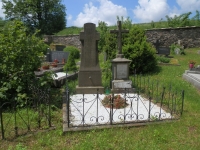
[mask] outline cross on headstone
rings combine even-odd
[[[98,54],[97,43],[100,38],[100,36],[98,32],[96,30],[95,24],[89,23],[88,23],[84,25],[84,31],[80,32],[80,40],[82,44],[81,61],[81,67],[80,69],[92,68],[97,66],[98,64]]]
[[[117,33],[118,47],[118,53],[117,57],[123,57],[122,50],[122,33],[129,33],[129,30],[122,30],[121,23],[121,21],[118,21],[117,23],[118,29],[116,30],[110,30],[110,33]]]
[[[88,23],[84,24],[84,31],[80,32],[80,39],[82,47],[81,52],[81,62],[79,71],[78,76],[78,85],[76,88],[76,93],[79,94],[93,94],[97,93],[97,88],[99,93],[103,93],[104,91],[101,80],[101,70],[99,65],[98,54],[98,40],[100,39],[100,35],[99,34],[96,30],[96,28],[95,24],[91,23]]]

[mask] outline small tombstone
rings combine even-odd
[[[45,61],[52,62],[56,59],[57,60],[58,60],[59,63],[62,63],[63,60],[67,61],[68,60],[69,52],[59,51],[49,51],[51,52],[47,53],[47,58],[46,56],[47,60]]]
[[[99,64],[98,55],[98,48],[97,50],[98,42],[99,38],[100,40],[100,36],[99,34],[96,30],[96,28],[95,24],[91,23],[87,23],[85,24],[84,25],[84,31],[80,32],[80,39],[82,47],[81,50],[81,60],[79,72],[78,77],[78,85],[76,88],[76,93],[79,94],[96,94],[97,92],[97,88],[99,91],[99,93],[104,93],[104,88],[102,87],[101,76],[101,72]]]
[[[178,45],[181,45],[181,40],[178,40]]]
[[[174,50],[175,54],[179,55],[180,53],[180,49],[179,48],[175,48]]]

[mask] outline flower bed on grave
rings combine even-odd
[[[114,109],[118,109],[125,108],[127,105],[128,107],[128,104],[125,99],[118,94],[119,95],[115,95],[113,99],[113,107]],[[111,108],[112,104],[111,106],[112,96],[113,95],[107,95],[107,97],[106,95],[102,101],[103,106],[106,107]]]

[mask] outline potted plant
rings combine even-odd
[[[194,68],[194,65],[197,63],[193,60],[190,60],[189,62],[189,66],[190,70],[192,68]]]
[[[57,62],[54,62],[52,63],[51,64],[52,67],[57,67]]]
[[[43,62],[42,64],[42,68],[45,70],[49,69],[49,65],[50,66],[48,62]]]

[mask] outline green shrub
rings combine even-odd
[[[77,71],[77,67],[75,61],[74,54],[73,56],[71,52],[70,54],[66,64],[64,66],[64,70],[71,71],[75,71],[73,72]]]
[[[69,54],[73,56],[70,57],[73,57],[75,59],[79,59],[80,57],[80,53],[79,49],[73,46],[66,46],[68,47],[64,48],[64,51],[69,52],[71,53]]]
[[[32,34],[28,34],[28,30],[22,22],[18,21],[11,21],[5,25],[2,33],[0,33],[0,56],[1,54],[0,61],[0,99],[10,100],[14,97],[19,103],[27,98],[27,92],[28,86],[35,76],[34,71],[40,66],[41,62],[40,57],[43,52],[44,43],[41,39],[37,37],[38,32]]]
[[[146,41],[145,31],[138,27],[134,26],[133,26],[130,30],[128,35],[123,39],[123,53],[125,57],[126,58],[130,60],[131,60],[130,66],[130,70],[131,72],[135,70],[138,72],[136,73],[145,73],[150,72],[154,70],[157,64],[156,57],[155,53],[156,53],[155,49],[151,44]]]
[[[161,56],[162,57],[157,57],[157,61],[160,62],[165,63],[169,63],[170,62],[170,58],[163,57]]]
[[[184,48],[177,44],[173,44],[170,46],[170,50],[173,54],[177,53],[175,51],[177,48],[180,49],[180,53],[181,55],[185,55]]]

